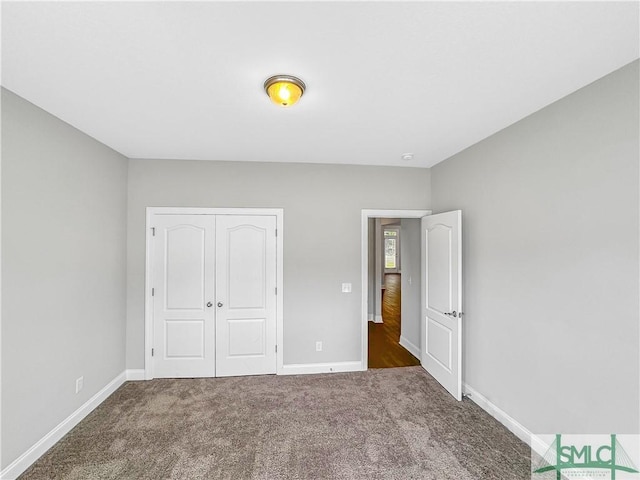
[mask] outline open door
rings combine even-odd
[[[462,400],[462,385],[461,372],[462,366],[461,349],[462,331],[461,326],[462,290],[461,224],[461,210],[422,217],[422,265],[423,289],[422,298],[423,340],[421,361],[424,368],[447,390],[458,400]]]

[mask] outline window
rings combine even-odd
[[[384,243],[385,265],[385,269],[397,269],[397,238],[398,232],[395,230],[384,230]]]

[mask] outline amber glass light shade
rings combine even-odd
[[[295,77],[286,75],[277,75],[266,80],[264,86],[266,92],[272,101],[276,104],[283,107],[289,107],[297,103],[303,94],[305,89],[305,84],[299,79]]]

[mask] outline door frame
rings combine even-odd
[[[146,207],[145,232],[146,237],[145,250],[145,303],[144,318],[145,324],[144,347],[144,379],[149,380],[153,378],[151,349],[153,344],[153,315],[152,280],[153,236],[151,221],[152,216],[157,214],[168,215],[239,215],[276,216],[276,286],[277,290],[276,303],[276,337],[277,341],[276,364],[276,374],[282,374],[284,353],[283,342],[283,299],[284,295],[283,274],[283,268],[284,208],[237,208],[193,207]]]
[[[380,209],[362,209],[361,214],[361,337],[362,341],[361,346],[361,370],[366,371],[368,368],[368,258],[369,254],[368,241],[368,220],[371,218],[419,218],[432,214],[432,210],[402,210]]]

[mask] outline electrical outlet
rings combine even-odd
[[[352,291],[352,284],[350,283],[342,283],[342,293],[351,293]]]
[[[76,394],[80,392],[83,389],[84,377],[82,376],[76,379],[76,385],[75,392]]]
[[[317,341],[316,344],[316,351],[318,352],[322,351],[322,341]]]

